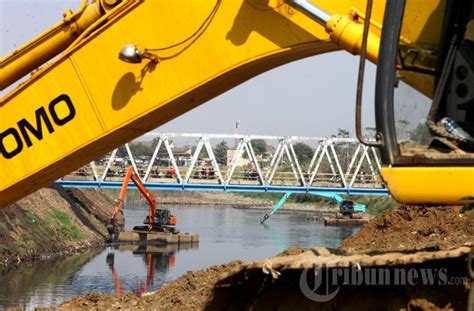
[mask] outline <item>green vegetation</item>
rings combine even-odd
[[[340,128],[338,128],[338,133],[334,135],[331,135],[331,137],[344,138],[349,138],[350,136],[350,132],[347,130]]]
[[[349,196],[348,198],[355,201],[356,203],[365,204],[367,207],[367,213],[371,215],[378,216],[383,214],[386,209],[391,208],[395,206],[399,203],[394,200],[391,196],[384,197],[378,196]]]
[[[312,147],[305,143],[300,142],[296,142],[293,146],[295,152],[298,160],[301,166],[309,166],[309,163],[313,157],[314,151]]]
[[[36,236],[41,238],[45,240],[54,240],[54,236],[51,234],[51,230],[55,230],[55,226],[50,226],[53,228],[49,228],[48,223],[47,223],[36,214],[35,213],[30,211],[26,211],[25,216],[25,221],[20,221],[20,225],[18,225],[24,229],[27,229],[27,227],[34,231]]]
[[[216,159],[217,162],[221,164],[226,164],[227,162],[227,151],[229,148],[226,141],[222,141],[216,145],[213,149]]]
[[[36,242],[30,238],[23,238],[16,244],[15,249],[16,252],[22,255],[26,255],[31,254],[32,250],[35,249],[36,245]]]
[[[5,223],[0,223],[0,237],[5,237],[9,235],[10,231]]]
[[[0,244],[0,254],[6,253],[8,250],[8,248],[4,245]]]
[[[63,238],[67,240],[76,240],[84,238],[84,233],[78,229],[78,227],[73,223],[71,221],[68,215],[65,213],[56,209],[51,209],[53,210],[47,212],[45,220],[46,223],[54,227]]]
[[[267,146],[267,142],[265,140],[259,139],[255,139],[251,141],[251,143],[252,147],[256,156],[263,155],[265,154]]]
[[[13,221],[14,225],[17,227],[24,228],[25,225],[23,221],[18,218],[14,218]]]
[[[30,211],[27,211],[26,213],[26,217],[28,222],[33,224],[37,226],[41,226],[43,223],[43,221],[34,213]]]
[[[146,144],[139,142],[134,142],[129,144],[132,154],[139,156],[152,156],[154,149],[154,147],[148,144]],[[126,150],[122,150],[123,156],[127,155],[127,154]]]

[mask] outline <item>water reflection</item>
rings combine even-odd
[[[56,259],[30,264],[26,263],[5,271],[0,271],[0,309],[11,306],[17,306],[27,310],[33,306],[42,305],[58,304],[64,300],[64,296],[65,286],[69,281],[74,273],[89,263],[92,258],[103,250],[93,249],[84,253],[71,257]]]
[[[166,274],[176,265],[176,253],[181,250],[197,249],[199,244],[191,244],[189,243],[180,245],[176,244],[164,245],[116,245],[110,248],[106,256],[106,263],[111,273],[111,277],[115,288],[115,295],[118,297],[122,297],[123,291],[121,279],[121,275],[123,276],[115,266],[115,251],[126,252],[130,252],[135,255],[142,257],[143,262],[146,268],[146,277],[139,280],[135,288],[131,291],[140,297],[145,293],[150,291],[154,288],[155,272],[159,274]]]

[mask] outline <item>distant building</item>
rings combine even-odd
[[[192,152],[191,147],[177,147],[171,146],[171,151],[178,166],[182,166],[187,164],[190,160],[192,156]],[[170,166],[171,164],[168,153],[164,147],[161,147],[155,160],[153,165],[158,166]]]

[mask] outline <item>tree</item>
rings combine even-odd
[[[251,144],[253,148],[254,152],[256,156],[260,155],[264,155],[266,151],[267,144],[265,140],[261,139],[256,139],[251,141]]]
[[[350,137],[350,133],[349,131],[344,129],[338,128],[338,133],[335,135],[330,136],[332,137],[344,138],[348,138]]]
[[[151,145],[153,148],[154,150],[158,144],[158,143],[160,139],[160,137],[157,137],[153,138]]]
[[[297,158],[300,164],[302,164],[311,160],[313,156],[314,152],[312,148],[307,144],[306,143],[298,142],[293,145],[294,150]]]
[[[128,156],[128,155],[125,145],[123,145],[119,147],[118,148],[116,155],[118,157],[123,157]]]
[[[206,147],[203,145],[198,156],[198,158],[205,158],[209,157]],[[197,148],[197,145],[191,147],[191,153],[194,157],[195,152]]]
[[[344,171],[348,167],[356,146],[352,143],[338,143],[335,147],[339,162]],[[338,128],[338,131],[336,135],[332,135],[331,137],[336,138],[350,138],[350,133],[347,129]],[[322,170],[329,171],[330,167],[329,168],[329,163],[325,162],[322,166]]]
[[[147,156],[151,157],[153,153],[154,149],[151,145],[146,144],[142,143],[132,143],[131,142],[130,147],[132,153],[135,157],[140,156]]]
[[[229,148],[226,141],[222,141],[216,145],[213,149],[215,157],[216,157],[216,161],[221,164],[226,164],[227,162],[227,151]]]

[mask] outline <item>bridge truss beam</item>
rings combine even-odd
[[[328,192],[344,194],[389,194],[379,173],[380,162],[377,152],[373,147],[368,147],[351,138],[334,138],[314,137],[207,134],[150,133],[146,135],[156,138],[157,144],[146,168],[139,167],[128,143],[124,145],[128,160],[148,188],[166,190],[246,191],[255,192],[283,192],[306,193]],[[64,177],[57,182],[67,187],[98,188],[117,188],[121,183],[121,177],[111,174],[117,155],[118,148],[111,152],[101,173],[95,160],[90,163],[92,175],[79,178],[73,174]],[[188,139],[196,142],[196,147],[187,167],[179,166],[170,142],[174,139]],[[210,140],[236,141],[236,145],[234,153],[229,165],[218,163]],[[169,167],[173,169],[172,179],[156,178],[153,174],[156,162],[163,146],[168,157]],[[266,157],[257,155],[252,144],[256,140],[261,140],[277,142],[274,152]],[[203,166],[200,162],[200,155],[204,148],[207,153],[206,170],[212,170],[212,180],[203,181],[196,178]],[[298,143],[305,143],[314,149],[310,162],[302,156],[294,146]],[[243,171],[244,179],[235,176],[238,170]],[[242,163],[246,163],[246,169]]]

